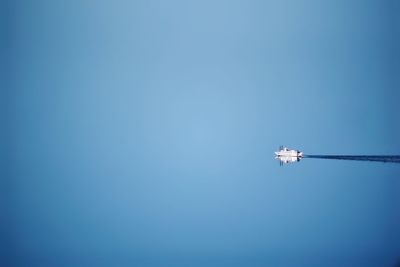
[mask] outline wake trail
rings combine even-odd
[[[304,155],[303,158],[327,159],[345,160],[362,161],[386,162],[391,163],[400,163],[400,155]]]

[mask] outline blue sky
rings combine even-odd
[[[399,5],[393,1],[77,1],[18,1],[7,2],[2,50],[4,80],[3,152],[3,206],[4,262],[12,266],[360,266],[393,266],[400,261],[400,166],[395,164],[309,160],[281,168],[272,155],[280,144],[315,154],[400,154],[398,109],[400,81]]]

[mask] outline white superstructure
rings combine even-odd
[[[276,157],[274,157],[280,161],[280,165],[283,165],[283,163],[290,163],[300,161],[300,160],[303,156],[303,152],[301,152],[297,150],[291,150],[285,147],[283,147],[281,146],[279,150],[280,151],[275,152]]]

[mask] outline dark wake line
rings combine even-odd
[[[307,158],[326,159],[346,160],[363,161],[368,161],[383,162],[396,163],[400,163],[400,155],[304,155],[303,158]]]

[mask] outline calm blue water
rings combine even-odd
[[[1,121],[1,266],[359,266],[396,266],[400,261],[400,165],[379,163],[306,159],[302,162],[280,168],[272,155],[280,144],[312,154],[399,155],[400,47],[400,7],[397,1],[370,0],[358,1],[106,1],[16,0],[4,2],[1,19],[2,114]]]

